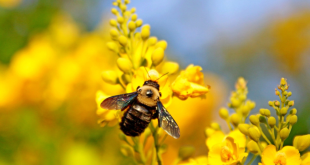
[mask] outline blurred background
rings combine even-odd
[[[100,74],[104,69],[116,67],[115,62],[116,58],[106,47],[106,43],[109,39],[109,19],[114,18],[110,11],[113,0],[0,0],[0,165],[50,165],[54,164],[75,165],[83,164],[102,165],[128,164],[132,161],[121,154],[118,136],[118,125],[101,127],[97,123],[95,95],[97,90],[102,90],[112,95],[121,88],[106,84],[100,79]],[[268,101],[278,99],[273,92],[282,77],[287,78],[298,113],[299,121],[293,128],[293,132],[286,142],[291,144],[293,135],[309,133],[310,120],[308,120],[310,104],[310,2],[301,0],[291,1],[287,0],[261,1],[208,1],[152,0],[146,1],[132,0],[129,6],[137,8],[137,14],[145,23],[150,24],[152,35],[167,41],[168,45],[166,53],[169,60],[177,61],[183,70],[189,64],[201,65],[205,74],[205,83],[212,87],[206,100],[194,99],[183,101],[175,99],[168,109],[180,126],[182,135],[177,141],[168,136],[169,149],[163,156],[165,164],[169,164],[176,158],[178,149],[185,145],[193,145],[196,149],[196,156],[206,154],[207,150],[205,145],[204,128],[213,121],[220,121],[217,114],[219,108],[225,106],[237,78],[243,76],[248,82],[248,98],[256,102],[255,114],[261,108],[268,108]]]

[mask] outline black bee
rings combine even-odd
[[[140,85],[135,92],[113,96],[106,99],[101,103],[101,107],[105,109],[114,110],[127,110],[124,114],[120,123],[120,128],[123,132],[125,134],[129,136],[139,136],[145,129],[152,120],[158,118],[158,125],[164,129],[168,134],[176,139],[180,137],[180,132],[179,128],[177,124],[169,113],[160,101],[161,94],[159,91],[159,85],[156,81],[150,80],[146,80],[141,88]]]

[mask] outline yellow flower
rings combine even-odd
[[[262,154],[262,159],[261,157],[262,163],[264,165],[297,165],[301,164],[301,160],[299,151],[294,147],[292,146],[286,146],[280,150],[278,151],[276,151],[276,147],[273,145],[268,145],[264,150]]]
[[[172,89],[175,95],[179,98],[183,100],[187,99],[189,97],[197,97],[207,93],[208,92],[210,87],[205,87],[203,81],[203,73],[201,72],[202,68],[199,66],[195,66],[192,64],[185,68],[187,69],[183,71],[182,70],[180,74],[172,84]]]
[[[308,135],[296,136],[295,137],[293,141],[293,146],[299,150],[299,151],[303,151],[309,147],[310,145],[310,134],[306,134]]]
[[[148,70],[148,72],[142,67],[139,68],[139,69],[135,71],[134,75],[133,75],[131,83],[128,84],[126,88],[126,92],[128,93],[136,91],[137,87],[139,86],[143,86],[144,82],[147,80],[156,80],[160,86],[160,90],[161,94],[160,101],[165,105],[163,106],[167,107],[171,104],[172,98],[171,100],[172,94],[172,93],[169,80],[168,81],[168,76],[164,76],[159,74],[156,70],[152,69],[153,70]]]
[[[221,131],[216,131],[206,139],[206,144],[208,148],[209,149],[210,149],[215,145],[222,142],[225,138],[225,137],[229,137],[233,138],[236,144],[238,144],[239,148],[244,150],[246,143],[246,138],[244,134],[243,134],[238,130],[233,130],[235,131],[231,131],[227,136]]]
[[[305,152],[307,153],[304,153],[301,157],[302,160],[301,165],[309,165],[310,163],[310,152]]]
[[[238,144],[237,144],[233,138],[228,136],[223,141],[223,142],[215,144],[210,150],[209,153],[208,160],[210,165],[234,165],[242,161],[243,157],[245,156],[244,149],[240,149]]]

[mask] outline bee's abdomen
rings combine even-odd
[[[152,114],[153,113],[144,106],[140,104],[133,104],[124,115],[120,124],[120,127],[121,129],[124,133],[125,134],[129,136],[137,136],[144,132],[145,128],[147,127],[151,120]]]

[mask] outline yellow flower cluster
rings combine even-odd
[[[124,113],[119,110],[108,110],[100,107],[100,103],[107,97],[123,93],[128,93],[136,91],[138,86],[142,86],[146,80],[150,80],[157,81],[160,86],[161,95],[160,100],[166,108],[170,105],[174,96],[183,100],[190,98],[199,97],[205,95],[209,90],[210,86],[204,86],[202,68],[199,66],[190,65],[178,75],[179,69],[179,64],[171,61],[167,61],[165,57],[165,51],[167,47],[167,42],[163,40],[159,40],[150,33],[151,28],[150,25],[144,25],[142,20],[138,18],[135,8],[128,9],[129,0],[117,0],[112,4],[116,7],[111,9],[112,14],[116,15],[116,19],[110,19],[111,26],[110,33],[111,42],[107,42],[108,49],[112,51],[117,58],[115,63],[118,68],[111,68],[103,71],[101,75],[104,82],[123,88],[122,92],[106,93],[102,91],[98,91],[96,100],[98,107],[97,113],[100,117],[99,124],[104,125],[114,125],[119,122],[120,118]],[[142,164],[153,163],[156,159],[159,165],[161,162],[161,155],[165,150],[163,143],[167,135],[162,133],[162,129],[157,126],[158,121],[149,123],[149,128],[139,138],[132,138],[121,136],[125,144],[121,149],[125,156],[129,156],[134,157],[134,161]],[[152,149],[144,150],[149,147],[147,142],[151,134],[154,139],[154,147],[155,151]],[[154,157],[157,159],[150,158],[150,155]],[[171,77],[177,77],[175,80]]]
[[[220,117],[226,121],[230,130],[230,134],[226,135],[222,132],[219,124],[215,123],[212,123],[210,128],[206,128],[206,144],[209,150],[207,160],[203,164],[217,165],[218,164],[232,165],[245,163],[250,154],[252,158],[248,164],[251,164],[257,156],[261,156],[262,165],[304,165],[310,163],[310,154],[308,152],[300,156],[300,152],[306,150],[310,145],[310,134],[301,136],[296,136],[293,142],[293,146],[283,146],[284,141],[289,135],[293,125],[297,122],[296,109],[294,108],[289,111],[289,109],[294,105],[294,101],[287,99],[293,94],[288,91],[289,86],[284,78],[281,79],[280,84],[274,93],[279,97],[280,101],[269,101],[269,106],[274,108],[278,117],[278,123],[271,113],[269,109],[260,109],[259,114],[249,116],[249,112],[255,107],[255,103],[246,99],[247,89],[246,82],[243,78],[239,78],[235,86],[237,90],[233,92],[228,105],[231,108],[235,111],[231,116],[226,108],[220,109],[219,113]],[[262,125],[268,130],[269,135],[266,135],[266,132],[262,131]],[[245,123],[247,117],[249,118],[250,124]],[[271,136],[271,140],[267,138]]]
[[[167,47],[167,42],[163,40],[158,41],[156,37],[150,35],[150,25],[143,25],[143,21],[137,17],[136,8],[127,9],[128,1],[117,0],[112,4],[118,8],[112,8],[111,12],[116,16],[116,19],[111,19],[110,22],[111,27],[110,34],[112,41],[107,43],[107,47],[119,57],[116,61],[118,69],[106,70],[102,72],[102,77],[105,82],[122,87],[126,93],[136,91],[137,87],[143,85],[144,81],[151,79],[152,80],[158,81],[162,95],[160,99],[166,108],[171,104],[172,96],[175,96],[183,100],[189,97],[198,97],[207,93],[210,87],[208,86],[204,86],[202,68],[199,66],[190,65],[171,83],[168,76],[177,73],[179,69],[178,63],[165,60],[165,50]],[[103,92],[98,91],[97,96],[97,100],[98,108],[97,113],[101,118],[99,122],[103,125],[107,123],[116,123],[118,117],[120,112],[107,110],[100,108],[100,103],[109,96]]]

